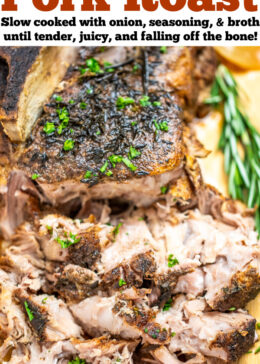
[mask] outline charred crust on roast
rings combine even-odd
[[[1,107],[6,115],[10,116],[14,116],[18,110],[18,103],[21,91],[23,89],[26,79],[27,75],[40,52],[42,47],[0,47],[0,62],[5,64],[4,70],[5,78],[4,87],[1,87],[0,91]],[[0,117],[2,113],[0,108]]]
[[[155,313],[151,310],[144,309],[138,306],[135,306],[133,302],[120,300],[115,305],[113,308],[113,312],[118,315],[122,318],[130,325],[139,329],[143,331],[143,333],[147,335],[156,342],[161,344],[162,343],[168,343],[170,336],[168,330],[163,329],[159,324],[153,321],[155,317]]]
[[[110,289],[121,290],[127,287],[132,287],[141,288],[145,279],[151,280],[156,270],[156,263],[150,252],[139,254],[133,257],[129,263],[121,264],[105,274],[102,278],[101,286],[102,284],[105,289]],[[123,276],[126,283],[123,287],[119,287],[119,279]]]
[[[223,287],[219,293],[215,298],[212,303],[208,302],[212,309],[220,311],[225,311],[232,307],[243,308],[250,300],[254,299],[260,290],[260,278],[258,269],[249,265],[246,270],[237,273],[232,276],[229,286]]]
[[[68,256],[67,261],[74,264],[82,267],[91,269],[94,265],[101,257],[101,252],[100,241],[98,235],[99,230],[98,226],[93,228],[89,228],[84,234],[79,235],[80,240],[77,244],[73,245],[68,248]]]
[[[68,265],[67,267],[63,268],[62,272],[58,278],[57,282],[54,287],[50,288],[52,289],[68,302],[73,303],[81,301],[88,297],[93,295],[97,293],[97,289],[99,286],[99,282],[97,276],[92,272],[84,268],[77,266]]]
[[[48,323],[47,315],[44,309],[35,304],[28,298],[19,290],[18,289],[15,295],[16,297],[19,301],[23,308],[23,310],[28,320],[28,322],[35,332],[40,340],[41,341],[45,341],[45,332],[44,334],[46,324]],[[29,321],[28,315],[25,308],[25,302],[26,302],[30,311],[33,315],[33,319]]]
[[[219,347],[220,348],[224,348],[227,354],[227,361],[232,362],[237,360],[245,353],[250,349],[254,343],[255,337],[255,328],[256,320],[252,318],[251,320],[248,320],[239,327],[239,330],[237,329],[229,333],[220,332],[217,337],[211,344],[210,347],[213,348]]]

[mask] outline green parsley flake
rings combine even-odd
[[[92,176],[92,172],[91,171],[87,171],[84,176],[85,179],[90,179]]]
[[[64,143],[63,149],[65,150],[63,151],[69,151],[73,149],[74,147],[75,141],[74,141],[71,139],[67,139]]]
[[[260,322],[257,322],[256,325],[256,329],[260,330]]]
[[[230,309],[229,307],[229,311],[236,311],[236,307],[231,307]]]
[[[171,307],[171,305],[173,301],[172,299],[169,299],[165,304],[163,308],[163,311],[168,311]]]
[[[62,249],[68,248],[70,246],[80,242],[81,238],[77,238],[75,234],[72,234],[70,231],[69,236],[70,237],[64,240],[63,240],[59,237],[58,236],[55,240],[60,244]],[[68,235],[65,231],[64,236],[68,236]]]
[[[75,101],[73,100],[69,100],[69,104],[73,105],[74,103],[75,105]]]
[[[120,286],[118,287],[122,287],[122,286],[127,284],[126,281],[122,280],[124,279],[119,279],[118,285]]]
[[[48,225],[46,225],[46,228],[51,235],[53,234],[53,227]]]
[[[124,157],[123,156],[122,161],[132,172],[133,170],[133,172],[137,170],[137,168],[128,158]]]
[[[30,321],[32,321],[34,319],[34,315],[30,308],[29,307],[28,303],[26,302],[28,301],[24,301],[25,310],[26,310],[29,320]]]
[[[254,354],[258,354],[260,351],[260,346],[255,350]]]
[[[105,71],[108,72],[114,72],[115,70],[115,69],[111,67],[109,67],[113,65],[109,62],[104,62]]]
[[[93,94],[93,88],[89,87],[86,91],[86,93],[90,95]]]
[[[142,107],[146,107],[151,106],[150,97],[148,96],[144,96],[140,99],[139,103],[140,101],[140,104]]]
[[[41,176],[39,174],[35,173],[34,173],[31,178],[33,180],[35,180],[39,178]]]
[[[254,351],[250,350],[245,354],[249,354],[254,353],[252,352]]]
[[[63,100],[61,96],[59,95],[54,94],[53,97],[53,99],[57,102],[62,102]]]
[[[168,187],[166,186],[162,186],[160,189],[162,194],[166,194],[168,190]]]
[[[153,120],[154,124],[156,129],[159,130],[167,132],[169,130],[168,123],[167,121],[162,121],[164,122],[159,123],[155,120]]]
[[[130,150],[128,154],[130,160],[135,158],[141,155],[141,154],[142,153],[137,150],[132,146],[130,146]]]
[[[132,123],[131,121],[131,126],[133,126],[137,125],[137,121],[133,121]]]
[[[100,135],[101,133],[101,131],[99,130],[97,130],[96,135]]]
[[[162,46],[161,48],[160,46],[160,53],[165,54],[167,53],[167,47],[166,46]]]
[[[139,70],[141,67],[139,64],[135,64],[133,67],[132,72],[133,70],[133,73]]]
[[[44,297],[46,298],[42,299],[42,303],[45,304],[46,304],[46,302],[48,298],[49,297]]]
[[[123,157],[119,155],[111,155],[109,158],[109,160],[111,163],[114,169],[117,163],[121,163],[122,161],[122,159]]]
[[[171,337],[173,337],[177,334],[174,332],[173,332],[171,333]]]
[[[104,72],[102,71],[99,63],[95,58],[91,58],[87,60],[86,59],[86,64],[87,68],[83,68],[82,71],[84,70],[83,74],[84,73],[87,72],[91,72],[97,74],[95,73],[100,73]]]
[[[116,104],[117,108],[121,110],[122,109],[123,109],[128,105],[134,104],[135,103],[134,99],[133,99],[129,97],[123,97],[119,96],[116,102]]]
[[[55,127],[54,123],[50,122],[46,122],[44,126],[43,131],[48,135],[54,132],[55,131]]]
[[[56,111],[59,117],[59,119],[61,122],[61,123],[58,127],[57,132],[58,130],[58,134],[61,134],[64,129],[68,126],[69,120],[69,114],[68,110],[64,107],[61,109],[58,108]]]
[[[145,328],[144,331],[146,333],[148,333],[148,328]]]
[[[151,104],[156,107],[157,107],[161,106],[161,102],[157,101],[155,101]]]
[[[105,172],[108,166],[108,162],[107,160],[101,168],[100,167],[100,172],[103,173]]]
[[[168,123],[167,121],[164,121],[160,123],[159,126],[161,131],[163,131],[167,132],[169,130]]]
[[[121,360],[122,359],[118,358],[117,357],[116,362],[121,362]]]
[[[87,104],[85,102],[81,102],[80,104],[80,108],[83,110],[85,110],[87,108]]]
[[[113,233],[115,237],[118,235],[120,227],[124,224],[120,222],[120,224],[119,222],[115,228],[114,227]]]
[[[168,257],[168,267],[170,267],[170,268],[175,266],[175,265],[179,264],[179,263],[178,259],[173,256],[173,254],[170,254]]]
[[[78,358],[80,357],[76,357],[75,359],[68,362],[68,364],[86,364],[86,361],[83,359]]]
[[[105,173],[108,177],[109,177],[113,175],[113,172],[110,170]]]

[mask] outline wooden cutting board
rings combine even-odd
[[[198,138],[211,153],[208,157],[203,160],[199,160],[205,181],[219,189],[224,195],[228,196],[227,179],[223,166],[224,162],[223,153],[217,149],[219,139],[221,132],[223,119],[221,113],[214,111],[204,119],[197,122],[194,127]],[[243,105],[251,121],[257,128],[260,133],[260,71],[250,71],[252,72],[234,73],[234,75],[240,87],[242,97]],[[255,317],[258,322],[260,322],[260,293],[257,298],[249,303],[247,307],[251,315]],[[239,364],[260,364],[260,353],[257,354],[251,353],[249,354],[245,354],[239,362]],[[253,351],[260,346],[260,340],[252,348]],[[260,329],[258,332],[260,338]]]

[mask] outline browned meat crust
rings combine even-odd
[[[260,278],[258,270],[254,267],[249,264],[246,269],[233,275],[230,282],[229,286],[225,287],[222,287],[220,293],[215,297],[214,301],[209,303],[213,310],[221,311],[225,311],[230,309],[230,307],[244,307],[250,300],[254,299],[260,290]]]
[[[234,362],[240,358],[242,354],[246,353],[250,348],[253,345],[255,333],[255,328],[256,320],[252,318],[247,320],[244,324],[240,326],[238,331],[236,328],[233,332],[227,334],[223,332],[218,335],[216,339],[211,345],[212,348],[216,348],[221,347],[225,349],[228,355],[227,358],[228,362]]]
[[[69,64],[74,58],[75,52],[73,48],[63,47],[1,47],[0,52],[0,64],[1,68],[0,73],[0,106],[0,120],[7,134],[12,141],[24,141],[29,134],[36,120],[41,113],[43,104],[53,91],[63,77]]]

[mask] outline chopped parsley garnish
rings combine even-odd
[[[65,150],[63,151],[69,151],[73,149],[74,147],[75,141],[74,141],[71,139],[67,139],[64,143],[63,149]]]
[[[150,97],[148,96],[144,96],[140,99],[139,103],[140,101],[140,104],[142,107],[146,107],[151,106]]]
[[[236,307],[233,307],[229,308],[229,311],[235,311],[236,309]]]
[[[118,283],[119,287],[123,287],[122,286],[127,284],[125,280],[124,282],[124,280],[120,278]]]
[[[105,172],[108,166],[108,162],[107,160],[101,168],[100,167],[100,172],[103,173]]]
[[[55,127],[54,123],[50,122],[46,122],[43,128],[44,132],[48,135],[54,132],[55,131]]]
[[[46,304],[46,302],[48,298],[49,297],[44,297],[46,298],[42,299],[42,303],[45,304]]]
[[[104,62],[105,71],[108,72],[114,72],[114,68],[110,67],[111,66],[113,65],[109,62]]]
[[[141,154],[142,153],[137,150],[132,146],[130,146],[130,150],[128,154],[130,160],[135,158],[141,155]]]
[[[165,304],[163,308],[163,311],[168,311],[171,307],[171,305],[173,301],[172,299],[169,299]]]
[[[87,171],[84,176],[85,179],[90,179],[92,176],[92,172],[91,171]]]
[[[100,135],[101,133],[101,131],[99,130],[97,130],[96,135]]]
[[[113,172],[110,170],[105,173],[108,177],[109,177],[113,175]]]
[[[39,178],[41,176],[39,174],[35,173],[34,173],[31,178],[33,180],[35,180]]]
[[[148,333],[148,328],[145,328],[144,331],[146,333]]]
[[[137,168],[128,158],[124,157],[123,156],[122,161],[130,170],[134,172],[134,170],[135,172]]]
[[[90,95],[91,94],[93,94],[93,88],[89,87],[86,91],[86,93]]]
[[[124,224],[122,223],[118,223],[116,227],[114,228],[113,233],[115,237],[118,235],[120,227]]]
[[[131,126],[133,126],[137,125],[137,121],[133,121],[132,123],[131,121]]]
[[[135,64],[133,67],[133,72],[134,72],[138,71],[141,67],[139,64]]]
[[[128,105],[134,104],[135,103],[134,99],[133,99],[129,97],[123,97],[119,96],[116,102],[116,105],[118,109],[123,109]]]
[[[178,259],[173,256],[173,254],[170,254],[168,257],[168,267],[170,267],[170,268],[175,266],[175,265],[179,264],[179,263]]]
[[[74,233],[73,235],[70,231],[69,236],[70,237],[64,240],[63,240],[59,237],[58,236],[55,240],[60,244],[62,249],[68,248],[68,247],[77,243],[80,242],[81,238],[77,238],[77,237]],[[65,237],[67,234],[68,233],[64,233]]]
[[[260,346],[255,350],[254,354],[258,354],[260,351]]]
[[[254,351],[250,350],[245,354],[249,354],[254,353],[252,352]]]
[[[159,123],[155,120],[153,121],[156,129],[159,130],[167,132],[169,128],[168,126],[168,122],[166,121],[162,121],[164,122]]]
[[[118,358],[117,357],[116,362],[121,362],[121,360],[122,359]]]
[[[87,106],[88,105],[84,102],[81,102],[80,104],[80,108],[83,110],[85,110]]]
[[[53,99],[57,102],[62,102],[63,100],[61,96],[59,95],[54,94],[53,97]]]
[[[76,357],[75,359],[68,362],[68,364],[86,364],[86,361],[83,359],[78,358],[80,357]]]
[[[70,101],[69,99],[69,104],[71,104],[71,105],[75,104],[75,101],[71,99]]]
[[[156,107],[157,107],[161,106],[161,102],[157,101],[155,101],[151,104]]]
[[[53,227],[48,225],[46,225],[46,228],[51,235],[53,234]]]
[[[173,332],[171,333],[171,337],[173,337],[177,334],[174,332]]]
[[[57,108],[59,109],[56,110],[59,117],[59,119],[61,122],[61,123],[58,127],[58,134],[61,134],[64,129],[68,126],[69,120],[69,114],[68,110],[64,107],[61,109]]]
[[[26,302],[28,301],[24,301],[25,310],[26,310],[29,320],[30,321],[32,321],[34,319],[34,315],[30,308],[29,307],[28,303]]]
[[[144,217],[140,217],[139,216],[138,221],[143,221],[144,219]]]
[[[166,46],[162,46],[161,48],[160,46],[160,51],[162,54],[166,54],[167,52],[167,47]]]
[[[109,160],[111,163],[114,169],[117,163],[121,163],[122,161],[122,159],[123,157],[119,155],[111,155],[109,158]]]
[[[160,189],[162,194],[166,194],[168,190],[168,187],[166,186],[162,186]]]
[[[85,67],[80,68],[81,75],[87,72],[95,73],[100,73],[104,72],[102,71],[99,63],[95,58],[91,58],[87,60],[86,61],[86,66],[88,67],[84,68]]]
[[[257,322],[256,325],[256,329],[260,330],[260,322]]]
[[[160,123],[159,126],[161,131],[163,131],[167,132],[169,130],[168,123],[167,121],[164,121]]]

